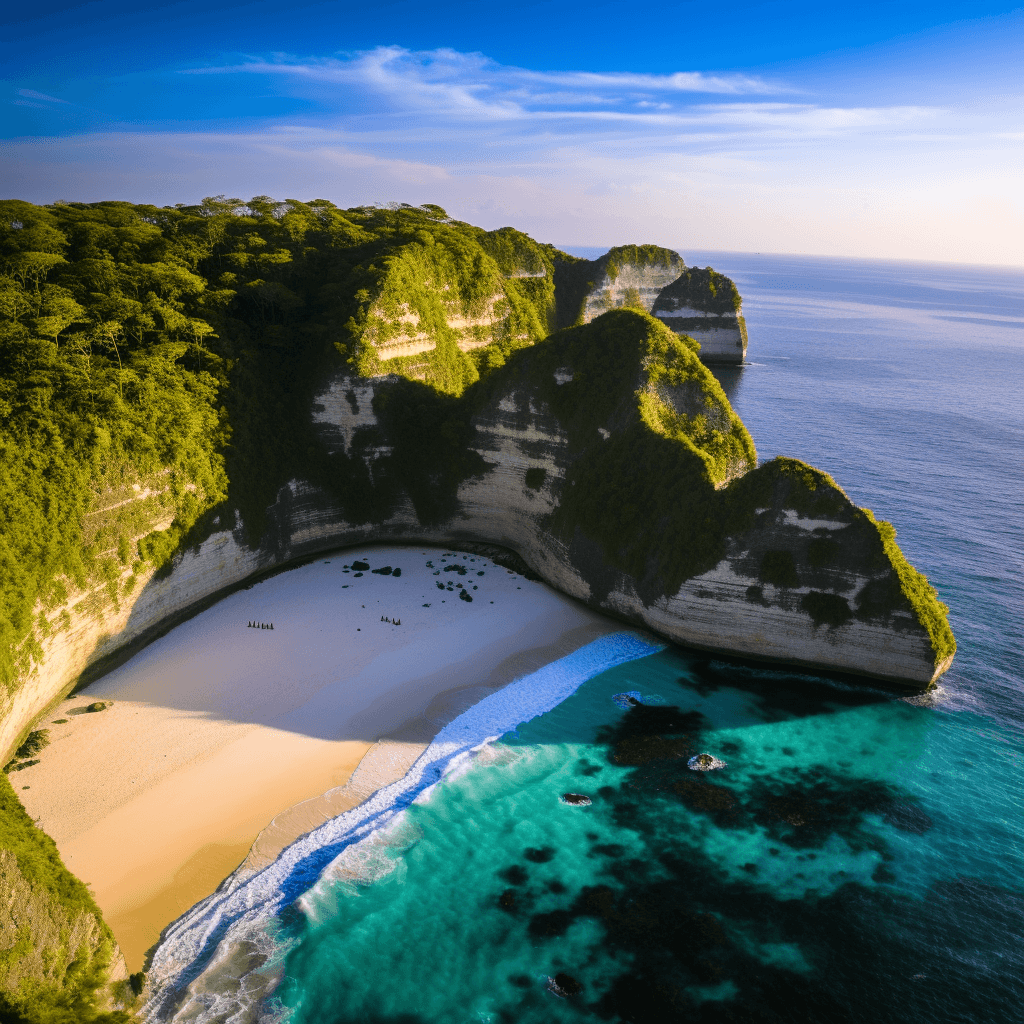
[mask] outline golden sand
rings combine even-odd
[[[297,568],[234,594],[167,634],[57,709],[50,725],[52,742],[38,764],[17,774],[25,807],[55,840],[68,868],[90,885],[132,971],[139,970],[163,928],[212,891],[248,856],[251,867],[265,863],[295,838],[399,777],[443,724],[501,685],[620,627],[569,598],[477,558],[463,584],[477,586],[472,603],[437,588],[436,566],[443,565],[438,549],[364,548]],[[344,574],[342,566],[359,557],[403,568],[402,578]],[[114,702],[102,713],[81,713],[96,699]],[[252,619],[275,623],[274,631],[249,629]]]

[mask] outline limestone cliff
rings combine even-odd
[[[660,292],[651,307],[652,314],[677,333],[691,336],[700,343],[702,360],[706,363],[741,363],[745,357],[748,343],[745,321],[740,313],[741,298],[732,280],[708,268],[689,268]]]
[[[871,514],[855,507],[828,476],[790,459],[755,468],[753,444],[715,381],[687,346],[647,315],[621,309],[520,353],[457,401],[395,374],[366,379],[338,370],[323,381],[310,415],[324,458],[315,479],[294,479],[278,493],[259,544],[248,544],[240,524],[214,525],[206,538],[175,556],[171,573],[150,579],[120,611],[56,638],[35,676],[41,693],[61,691],[86,663],[151,633],[199,603],[261,571],[335,547],[375,541],[489,542],[517,551],[542,578],[570,595],[685,645],[720,653],[870,676],[921,689],[949,666],[952,638],[934,595],[905,561]]]
[[[576,322],[587,323],[605,311],[616,308],[629,307],[649,312],[677,334],[694,338],[700,344],[700,358],[707,364],[726,363],[739,364],[745,358],[748,342],[746,324],[740,312],[741,300],[733,281],[709,268],[687,268],[675,251],[647,245],[617,247],[596,261],[578,261],[562,266],[557,297],[559,326],[567,326]]]

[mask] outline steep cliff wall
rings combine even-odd
[[[876,677],[915,687],[926,686],[949,665],[952,640],[934,595],[918,601],[913,588],[920,580],[869,513],[855,507],[829,477],[793,460],[777,460],[755,470],[753,446],[714,379],[684,344],[651,317],[622,309],[521,353],[457,401],[393,374],[369,380],[338,371],[323,382],[312,411],[313,428],[327,459],[318,479],[295,479],[279,491],[258,544],[249,544],[239,523],[212,525],[208,536],[175,556],[171,573],[147,580],[131,598],[53,639],[25,691],[35,695],[23,713],[65,688],[86,664],[152,632],[205,599],[262,571],[338,546],[385,540],[496,543],[516,551],[549,583],[593,606],[641,624],[684,646]]]
[[[392,372],[429,383],[437,389],[456,394],[479,377],[479,370],[498,366],[510,353],[547,336],[554,311],[553,260],[548,250],[510,227],[494,232],[466,231],[467,226],[438,221],[395,246],[377,267],[372,287],[363,290],[360,307],[350,329],[355,363],[363,377]]]
[[[662,289],[675,280],[685,268],[685,263],[675,251],[652,245],[629,245],[614,248],[597,260],[591,261],[557,254],[554,263],[554,278],[556,298],[555,327],[563,328],[590,321],[611,309],[627,307],[649,312]]]
[[[741,300],[733,281],[709,268],[687,268],[675,251],[652,246],[624,246],[611,250],[597,261],[579,261],[563,266],[557,294],[559,327],[588,322],[610,309],[628,307],[650,312],[678,335],[693,337],[700,344],[700,358],[707,364],[726,363],[739,364],[745,358],[748,341],[745,321],[740,314]]]
[[[678,334],[692,337],[699,342],[701,359],[706,363],[742,363],[747,351],[747,334],[745,322],[740,313],[741,299],[734,283],[728,278],[708,268],[688,268],[658,294],[650,309],[653,315]]]
[[[744,318],[737,314],[710,315],[686,307],[669,312],[663,308],[656,308],[654,314],[658,320],[678,334],[693,337],[700,345],[700,358],[707,364],[741,364],[745,358],[748,345],[747,331]]]
[[[611,309],[629,307],[650,311],[661,291],[675,280],[685,268],[683,260],[674,251],[652,246],[625,246],[614,248],[597,260],[593,269],[592,287],[585,297],[580,319],[585,324]]]

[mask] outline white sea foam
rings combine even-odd
[[[169,927],[155,953],[149,973],[149,996],[141,1014],[146,1021],[270,1022],[284,1019],[281,1009],[264,1006],[266,993],[273,988],[288,944],[277,918],[290,904],[301,910],[308,901],[296,902],[320,880],[380,877],[385,868],[379,843],[388,841],[383,834],[363,852],[353,847],[388,826],[402,826],[397,816],[448,772],[466,764],[474,751],[557,706],[588,680],[608,669],[659,651],[662,646],[631,632],[609,634],[488,696],[444,727],[402,780],[379,790],[365,803],[321,825],[286,848],[273,864],[255,873],[238,872]]]

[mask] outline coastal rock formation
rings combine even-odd
[[[548,583],[593,607],[697,649],[926,687],[949,666],[956,645],[935,591],[899,552],[892,527],[852,503],[828,475],[790,458],[758,466],[752,440],[702,360],[742,360],[746,337],[734,282],[658,246],[622,246],[596,261],[580,260],[507,227],[489,232],[454,220],[437,206],[337,209],[331,203],[213,198],[196,207],[0,202],[0,362],[5,366],[0,479],[0,754],[5,764],[42,714],[74,686],[246,580],[333,548],[384,540],[497,545],[513,552]],[[2,864],[0,905],[36,907],[37,932],[0,920],[1,989],[64,959],[64,934],[88,944],[99,974],[106,937],[87,898],[61,918],[74,882],[53,850],[41,874],[28,867],[45,845],[5,780],[4,848],[18,855]]]
[[[937,601],[894,545],[891,528],[855,506],[828,476],[796,460],[777,459],[757,469],[752,442],[714,379],[685,344],[648,315],[622,308],[523,351],[458,401],[395,374],[367,380],[342,371],[328,377],[314,400],[311,425],[324,455],[316,479],[293,479],[275,496],[260,543],[250,545],[240,524],[217,527],[175,556],[170,571],[139,581],[138,592],[102,617],[70,610],[71,627],[44,641],[45,661],[14,699],[24,721],[70,684],[87,664],[147,637],[253,575],[332,548],[376,541],[486,542],[514,550],[547,582],[582,601],[687,646],[724,654],[870,676],[921,689],[949,666],[951,636]]]
[[[625,307],[637,308],[650,312],[664,288],[675,281],[685,269],[684,261],[674,251],[654,246],[621,246],[613,249],[593,263],[593,285],[585,297],[580,317],[581,323],[587,323],[608,310]]]
[[[564,262],[556,266],[557,322],[559,326],[586,323],[610,309],[629,307],[649,312],[677,334],[691,337],[699,343],[700,359],[707,364],[740,364],[745,358],[748,342],[745,320],[740,313],[741,299],[733,281],[709,268],[688,268],[675,251],[651,245],[616,247],[596,261]]]
[[[747,351],[747,334],[745,321],[740,313],[741,298],[732,280],[708,268],[689,268],[659,293],[651,307],[652,314],[676,333],[690,336],[699,342],[701,360],[708,364],[723,363],[741,364]]]

